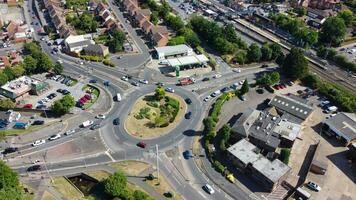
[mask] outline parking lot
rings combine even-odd
[[[62,98],[65,94],[70,94],[75,98],[73,99],[77,100],[82,96],[84,95],[84,91],[82,91],[82,89],[85,84],[84,84],[80,82],[77,83],[73,86],[69,86],[65,84],[64,83],[64,79],[65,80],[62,75],[61,78],[58,78],[57,81],[52,79],[46,79],[46,82],[50,83],[49,84],[49,88],[41,94],[39,95],[30,95],[20,102],[22,106],[26,106],[32,105],[32,108],[45,109],[50,107],[53,103],[55,101]],[[69,92],[63,92],[67,90]]]

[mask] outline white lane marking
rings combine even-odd
[[[201,191],[198,191],[199,194],[205,198],[203,199],[207,199],[207,198]]]
[[[114,163],[115,161],[115,160],[112,156],[108,151],[108,149],[105,153]]]

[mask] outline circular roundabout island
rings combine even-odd
[[[155,89],[155,93],[150,93],[140,97],[136,101],[133,105],[131,109],[130,113],[127,117],[124,124],[126,131],[131,135],[138,138],[143,139],[151,139],[159,137],[169,133],[172,130],[184,119],[185,112],[187,111],[187,106],[183,98],[173,93],[166,93],[164,87],[159,87]]]

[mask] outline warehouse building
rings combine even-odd
[[[187,45],[182,44],[180,45],[171,46],[157,47],[155,48],[158,60],[164,60],[171,57],[184,56],[189,56],[193,54],[193,49],[187,46]]]
[[[356,143],[356,115],[352,113],[339,112],[337,115],[325,120],[323,124],[323,132],[328,135],[333,136],[335,136],[343,142],[345,146],[348,146],[354,143]]]

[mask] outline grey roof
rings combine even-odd
[[[257,152],[258,148],[246,140],[243,139],[228,148],[228,152],[236,158],[246,166],[249,164],[252,164],[252,167],[269,180],[274,183],[278,182],[280,178],[290,171],[291,168],[283,163],[277,159],[271,161],[266,158],[262,155]]]
[[[248,108],[240,117],[234,125],[232,125],[232,131],[244,137],[246,137],[249,135],[248,131],[251,126],[252,126],[254,122],[258,117],[260,113],[260,112],[251,108]]]
[[[158,54],[165,54],[165,56],[180,54],[187,53],[191,48],[184,44],[180,44],[182,45],[168,46],[160,47],[156,47],[155,50],[156,50]]]
[[[286,96],[279,96],[277,95],[271,100],[269,104],[272,106],[274,106],[279,110],[281,110],[304,120],[312,113],[313,109],[312,107],[295,99],[290,98]]]
[[[329,125],[329,127],[335,129],[339,132],[341,133],[349,139],[350,141],[356,139],[356,115],[352,113],[347,113],[341,112],[336,115],[324,121],[325,124]]]
[[[84,48],[84,51],[94,52],[102,54],[106,49],[107,49],[109,48],[105,46],[100,44],[89,44],[88,46]]]
[[[70,48],[72,48],[84,46],[92,44],[93,43],[89,40],[84,40],[82,41],[71,43],[68,44]]]

